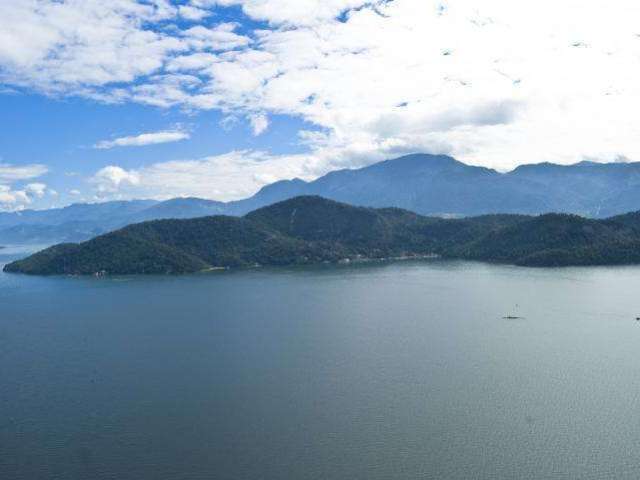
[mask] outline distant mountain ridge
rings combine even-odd
[[[640,212],[602,220],[595,220],[567,214],[547,214],[535,217],[510,214],[448,219],[422,216],[402,209],[357,207],[316,196],[301,196],[258,209],[242,217],[220,216],[150,221],[128,226],[82,243],[66,243],[54,246],[3,267],[6,272],[46,275],[53,274],[98,275],[191,273],[210,269],[267,265],[297,265],[438,255],[449,258],[511,263],[526,266],[610,265],[640,263]]]
[[[403,208],[423,215],[456,217],[503,213],[534,215],[553,212],[578,214],[585,217],[604,218],[640,209],[640,163],[605,163],[583,162],[567,166],[545,163],[520,166],[504,174],[488,168],[467,165],[445,155],[414,154],[356,169],[333,171],[309,183],[299,179],[279,181],[264,187],[252,197],[238,201],[224,202],[194,198],[178,198],[165,201],[141,200],[95,204],[78,204],[60,209],[0,214],[0,243],[48,243],[85,240],[95,235],[141,221],[170,218],[192,218],[210,215],[227,215],[240,216],[264,206],[301,195],[315,195],[358,206]]]
[[[445,155],[414,154],[377,163],[360,169],[334,171],[314,181],[301,185],[299,180],[277,183],[278,193],[270,185],[270,200],[281,200],[297,195],[317,195],[356,205],[376,207],[393,207],[404,208],[423,215],[466,216],[499,213],[539,214],[552,212],[571,213],[587,217],[604,218],[640,209],[640,163],[598,163],[586,161],[567,166],[545,163],[520,166],[505,174],[488,168],[467,165]],[[262,191],[253,198],[260,199]]]

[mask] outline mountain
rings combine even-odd
[[[314,181],[306,183],[296,180],[270,185],[269,201],[278,201],[297,195],[316,195],[355,205],[404,208],[425,215],[452,216],[467,216],[500,213],[514,213],[534,215],[553,212],[572,213],[595,218],[602,218],[640,209],[640,163],[605,163],[583,162],[566,166],[547,163],[521,166],[510,172],[502,173],[486,168],[467,165],[445,155],[414,154],[377,163],[360,169],[334,171]],[[260,207],[263,193],[259,192],[254,198],[246,200],[245,204],[254,208]]]
[[[291,180],[283,180],[267,185],[261,189],[254,195],[246,199],[227,203],[227,214],[242,215],[258,208],[291,198],[304,195],[309,194],[308,183],[300,179],[296,178]]]
[[[547,199],[547,208],[539,210],[538,214],[552,211],[578,214],[595,218],[602,218],[640,209],[640,163],[634,162],[599,163],[584,161],[576,164],[566,166],[547,163],[520,166],[506,175],[529,181],[540,187]]]
[[[385,161],[360,169],[335,171],[307,184],[300,194],[321,196],[350,204],[374,207],[395,207],[407,209],[424,215],[463,216],[491,213],[532,213],[532,205],[544,203],[543,197],[525,180],[507,177],[491,169],[466,165],[447,156],[409,155],[398,159]]]
[[[190,218],[223,214],[228,213],[228,205],[222,202],[190,197],[185,198],[176,198],[157,203],[147,208],[130,215],[124,222],[129,223],[135,223],[149,220],[175,218],[175,219]]]
[[[547,214],[530,218],[507,227],[495,230],[465,244],[452,246],[446,251],[451,257],[534,266],[597,265],[632,264],[640,263],[640,225],[623,218],[613,218],[602,220],[594,220],[568,214]]]
[[[251,213],[245,217],[215,216],[184,220],[159,220],[135,224],[79,244],[63,244],[52,247],[25,259],[5,266],[5,271],[39,274],[89,274],[103,271],[114,274],[161,273],[183,273],[218,267],[235,267],[255,265],[282,265],[333,262],[365,255],[377,257],[405,253],[404,247],[394,237],[394,226],[400,214],[396,210],[382,211],[344,205],[317,197],[298,197]],[[399,223],[408,225],[420,218],[407,213],[407,220]],[[352,232],[343,242],[339,241],[346,232]]]
[[[176,198],[161,202],[152,200],[117,201],[91,204],[75,204],[64,208],[35,211],[31,210],[9,213],[0,213],[0,241],[9,244],[46,244],[86,240],[100,234],[131,224],[149,220],[171,218],[192,218],[226,213],[228,209],[225,203],[196,198]]]
[[[402,209],[357,207],[314,196],[301,196],[258,209],[242,217],[214,216],[191,219],[156,220],[132,225],[79,244],[60,244],[5,266],[4,271],[34,274],[168,274],[196,272],[209,269],[261,265],[287,265],[402,257],[417,257],[435,254],[445,257],[511,263],[530,266],[586,265],[640,263],[640,212],[599,220],[564,214],[547,214],[535,217],[520,215],[489,215],[459,219],[425,217]]]
[[[214,215],[240,216],[262,207],[297,196],[314,195],[354,205],[380,208],[385,207],[402,208],[423,215],[449,217],[460,217],[502,213],[537,215],[550,212],[575,214],[592,218],[604,218],[640,209],[640,163],[605,163],[583,162],[567,166],[545,163],[521,166],[510,172],[502,173],[486,168],[467,165],[445,155],[415,154],[381,162],[362,168],[333,171],[311,182],[298,179],[280,181],[266,186],[250,198],[226,203],[195,198],[178,198],[160,202],[149,200],[95,204],[79,204],[61,209],[0,214],[0,243],[48,243],[85,240],[98,233],[104,233],[129,224],[150,220],[170,218],[191,218]],[[45,227],[15,229],[19,225],[36,225]]]
[[[16,212],[0,212],[0,228],[6,228],[18,225],[62,225],[69,222],[93,222],[99,219],[104,224],[108,225],[118,223],[125,217],[133,215],[158,203],[153,200],[133,200],[131,201],[118,201],[90,204],[74,204],[67,207],[45,210],[27,210]]]
[[[105,228],[97,225],[93,222],[72,221],[59,225],[33,224],[16,225],[2,229],[0,232],[0,237],[3,243],[10,244],[45,245],[53,243],[68,242],[79,242],[93,237],[105,232]]]
[[[143,211],[159,203],[153,200],[134,200],[132,201],[118,201],[90,204],[74,204],[67,207],[45,210],[28,210],[17,212],[0,212],[0,243],[13,244],[48,244],[60,242],[77,241],[85,240],[97,235],[125,225]]]

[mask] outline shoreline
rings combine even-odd
[[[640,267],[640,263],[584,264],[550,265],[522,265],[506,262],[446,256],[435,254],[425,254],[423,255],[407,255],[375,258],[369,257],[347,258],[336,261],[330,261],[310,263],[268,264],[257,264],[241,266],[213,266],[196,271],[175,273],[171,272],[163,273],[110,273],[103,271],[88,273],[64,273],[42,274],[6,271],[2,268],[2,273],[12,275],[24,275],[33,277],[106,278],[129,277],[141,278],[148,277],[175,277],[201,275],[217,272],[238,272],[254,270],[258,270],[303,268],[365,266],[370,265],[399,263],[426,260],[440,260],[448,262],[478,264],[490,266],[500,266],[527,269],[540,270],[600,268],[627,268]]]

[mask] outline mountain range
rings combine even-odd
[[[604,265],[640,263],[640,212],[596,220],[568,214],[548,214],[537,216],[507,214],[449,219],[422,216],[403,209],[358,207],[315,196],[300,196],[258,209],[242,217],[217,216],[149,221],[128,226],[82,243],[66,243],[50,247],[27,258],[5,265],[4,271],[32,274],[100,274],[169,274],[190,273],[213,269],[265,265],[297,265],[431,256],[508,263],[529,266]]]
[[[550,212],[575,214],[591,218],[604,218],[640,209],[640,163],[598,163],[585,161],[567,166],[545,163],[524,165],[506,173],[482,167],[467,165],[445,155],[414,154],[377,163],[363,168],[338,170],[309,182],[298,179],[280,181],[266,186],[250,198],[231,202],[223,202],[194,198],[177,198],[165,201],[143,200],[109,202],[93,204],[77,204],[58,209],[0,213],[0,244],[45,244],[83,240],[131,224],[149,220],[173,218],[193,218],[211,215],[240,216],[264,206],[301,195],[315,195],[358,206],[403,208],[423,215],[447,217],[460,217],[502,213],[536,215]]]

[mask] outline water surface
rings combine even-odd
[[[34,277],[0,274],[0,478],[15,480],[52,479],[243,479],[538,479],[549,478],[636,479],[640,477],[640,323],[634,319],[640,312],[640,268],[529,269],[462,262],[427,261],[361,266],[253,270],[178,277],[100,278]],[[8,249],[0,254],[0,264],[24,253]],[[501,317],[514,314],[525,318],[511,321]]]

